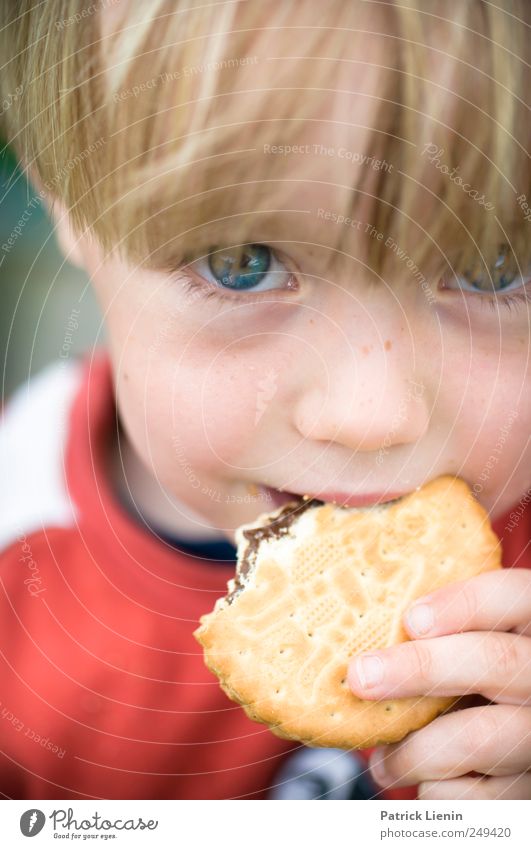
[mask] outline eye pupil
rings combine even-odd
[[[232,289],[239,290],[252,289],[266,276],[271,264],[271,251],[266,245],[256,244],[251,244],[213,252],[209,255],[208,262],[211,273],[221,286]]]

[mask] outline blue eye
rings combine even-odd
[[[272,289],[289,288],[292,276],[270,247],[264,244],[248,244],[224,249],[213,250],[205,257],[190,264],[189,269],[211,284],[212,288],[236,292],[258,292]]]
[[[531,269],[523,276],[519,271],[515,258],[507,246],[501,246],[499,255],[496,261],[491,267],[489,273],[485,267],[479,260],[471,267],[467,269],[457,277],[448,275],[443,278],[443,288],[450,289],[459,289],[466,292],[474,292],[486,295],[495,296],[521,289],[529,282]]]
[[[461,279],[467,283],[473,290],[481,292],[500,293],[517,281],[521,281],[515,262],[507,246],[502,246],[501,251],[494,265],[490,271],[490,276],[485,269],[478,265],[474,268],[465,271]]]
[[[208,258],[209,269],[216,281],[221,285],[230,289],[243,290],[255,288],[263,279],[271,268],[272,252],[266,245],[258,244],[251,244],[219,251],[210,254]]]

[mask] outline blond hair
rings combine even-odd
[[[300,40],[289,14],[297,3],[267,3],[267,19],[263,19],[264,4],[253,0],[196,5],[182,2],[117,3],[112,0],[44,2],[21,1],[1,4],[2,99],[11,98],[1,117],[4,136],[24,164],[34,170],[48,191],[65,205],[78,232],[91,230],[106,252],[117,248],[128,260],[158,269],[171,269],[196,250],[207,247],[213,229],[231,244],[246,243],[257,212],[283,207],[301,183],[312,179],[312,160],[263,159],[264,144],[293,145],[317,119],[322,105],[334,98],[336,60],[350,63],[355,80],[363,39],[358,16],[371,6],[362,0],[329,0],[324,11],[316,3],[315,26],[306,26]],[[530,218],[529,103],[530,4],[524,0],[423,2],[372,4],[385,23],[370,33],[383,47],[378,69],[377,113],[366,154],[390,167],[352,169],[352,183],[338,194],[337,211],[352,216],[360,197],[371,197],[371,222],[420,264],[433,256],[459,270],[481,256],[488,267],[497,258],[501,242],[509,245],[522,268],[531,262]],[[271,33],[293,31],[293,55],[271,61]],[[369,267],[382,270],[385,252],[381,240],[366,239]],[[345,228],[337,228],[337,250],[345,249]],[[241,91],[242,73],[255,83]],[[262,68],[267,70],[267,86],[261,84]],[[345,128],[356,123],[351,114]]]

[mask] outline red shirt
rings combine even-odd
[[[250,721],[239,706],[227,698],[203,662],[201,649],[192,635],[201,614],[212,609],[215,599],[224,594],[235,569],[232,563],[209,562],[177,551],[136,522],[120,504],[108,481],[109,449],[117,418],[108,356],[101,352],[92,361],[56,363],[19,390],[6,407],[0,427],[0,463],[2,502],[0,532],[0,792],[6,797],[35,799],[120,798],[190,799],[273,798],[282,766],[304,747],[278,738],[264,726]],[[509,516],[494,526],[503,541],[505,565],[531,567],[529,509],[508,532]],[[415,798],[415,787],[387,792],[386,798]]]

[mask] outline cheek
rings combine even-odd
[[[175,384],[175,395],[181,408],[185,406],[188,437],[202,454],[205,461],[233,469],[236,476],[251,465],[246,458],[257,455],[256,446],[259,440],[263,440],[262,419],[267,412],[267,425],[273,428],[278,410],[276,402],[281,389],[281,370],[279,360],[270,348],[265,352],[263,345],[251,345],[243,341],[235,341],[207,354],[202,350],[186,358],[179,370],[179,385]],[[179,414],[178,419],[180,426],[183,419]]]
[[[477,436],[483,442],[491,442],[496,431],[509,418],[529,421],[531,369],[521,349],[507,341],[500,350],[500,340],[494,340],[492,346],[478,341],[465,345],[454,337],[445,347],[441,370],[438,376],[440,400],[444,408],[447,427],[453,428],[466,437],[471,446]]]
[[[531,449],[529,445],[529,423],[531,419],[531,372],[520,352],[515,349],[496,356],[486,350],[478,352],[468,362],[465,357],[453,363],[453,377],[447,381],[445,390],[448,432],[454,431],[449,440],[461,465],[461,473],[473,487],[479,499],[488,507],[503,503],[509,505],[519,497],[529,483],[529,470],[531,462]]]
[[[280,408],[277,403],[281,390],[281,364],[286,364],[286,357],[268,350],[266,355],[262,346],[253,349],[244,341],[237,341],[211,349],[206,345],[189,346],[186,350],[156,358],[129,358],[127,368],[122,365],[117,382],[117,392],[122,418],[137,449],[145,459],[151,455],[153,465],[162,479],[168,480],[178,475],[184,458],[196,472],[229,474],[237,477],[256,466],[255,461],[264,440],[264,424],[268,430],[273,427]]]

